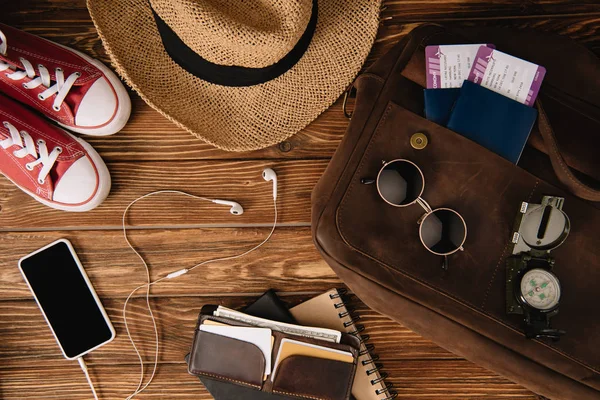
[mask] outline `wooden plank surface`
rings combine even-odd
[[[244,208],[244,214],[239,216],[230,215],[228,206],[216,205],[206,201],[191,199],[182,195],[161,195],[146,199],[134,206],[128,222],[134,226],[192,226],[222,224],[235,225],[259,224],[272,225],[274,218],[272,184],[264,180],[261,175],[263,168],[272,167],[278,174],[278,198],[279,222],[286,224],[308,224],[310,220],[310,196],[312,189],[327,166],[327,160],[255,161],[232,161],[142,162],[107,162],[113,180],[111,194],[100,208],[84,213],[67,213],[42,207],[6,179],[0,180],[0,231],[27,230],[46,228],[60,229],[78,227],[120,227],[124,208],[132,201],[149,192],[159,190],[182,190],[198,196],[238,201]]]
[[[311,241],[310,228],[279,228],[265,246],[241,259],[205,265],[174,281],[154,286],[152,291],[155,296],[171,296],[181,294],[203,296],[218,294],[230,296],[237,294],[259,295],[270,288],[285,292],[321,292],[341,283],[320,256]],[[16,266],[20,255],[27,254],[59,238],[67,238],[72,242],[100,298],[113,297],[125,298],[135,286],[144,283],[146,277],[143,265],[124,241],[122,231],[117,230],[99,231],[87,231],[13,232],[0,235],[0,248],[12,250],[0,254],[0,299],[30,299],[30,293]],[[142,253],[150,268],[152,279],[157,279],[182,268],[188,268],[204,260],[241,253],[261,242],[269,234],[270,228],[212,228],[214,229],[134,230],[127,232],[132,244]]]
[[[0,335],[3,339],[0,356],[4,364],[11,364],[27,367],[51,366],[62,356],[34,301],[30,300],[0,301],[0,312],[7,317],[0,320]],[[199,312],[203,305],[210,304],[222,305],[231,308],[243,307],[252,301],[254,296],[217,297],[203,296],[182,296],[164,297],[152,297],[152,307],[160,327],[161,351],[159,359],[160,363],[179,363],[189,351]],[[352,303],[365,326],[365,332],[376,346],[376,352],[388,360],[441,359],[457,359],[458,357],[444,350],[393,321],[370,310],[356,299]],[[132,334],[148,363],[154,361],[154,332],[147,311],[145,298],[135,298],[128,304],[127,316]],[[138,360],[126,334],[121,334],[112,342],[85,357],[89,363],[106,365],[119,364],[136,364]],[[110,299],[102,301],[118,333],[125,331],[122,315],[124,299]],[[287,295],[283,294],[282,299],[289,304],[295,304],[305,299],[307,295]],[[27,354],[19,350],[19,346],[27,347]]]
[[[133,113],[129,124],[117,135],[101,138],[86,138],[99,152],[110,168],[114,187],[108,200],[97,210],[82,214],[67,214],[41,206],[0,177],[0,392],[0,399],[90,399],[90,391],[77,364],[63,359],[15,266],[19,257],[62,236],[72,240],[117,329],[117,340],[89,356],[89,365],[102,399],[124,399],[136,385],[139,367],[125,336],[121,312],[124,299],[132,288],[144,279],[143,267],[125,243],[120,229],[122,211],[131,200],[155,189],[179,189],[203,196],[235,200],[242,204],[246,212],[238,218],[229,214],[227,208],[179,197],[160,196],[135,205],[128,219],[131,240],[147,259],[154,278],[209,258],[236,253],[257,243],[268,233],[273,214],[269,185],[259,177],[264,166],[274,166],[280,178],[279,195],[280,225],[270,243],[243,260],[212,264],[152,290],[152,303],[159,319],[162,355],[156,380],[140,398],[167,399],[207,399],[211,398],[195,378],[187,374],[182,358],[189,346],[197,314],[203,304],[215,303],[237,308],[269,288],[275,288],[291,305],[341,283],[315,250],[310,235],[310,193],[338,145],[349,122],[342,116],[340,100],[304,130],[279,145],[249,153],[227,153],[204,144],[166,120],[132,93]],[[570,36],[600,55],[600,5],[597,0],[385,0],[377,41],[365,65],[366,67],[422,22],[442,22],[453,25],[485,25],[535,29]],[[358,309],[401,399],[535,399],[531,392],[448,352],[398,324],[358,303]],[[107,57],[82,0],[20,0],[1,4],[0,21],[73,47],[108,63]],[[141,341],[147,364],[152,347],[152,329],[148,326],[142,297],[134,298],[131,311],[134,335]]]
[[[393,378],[389,379],[399,393],[399,399],[520,399],[535,400],[529,392],[473,364],[463,360],[439,360],[434,363],[421,360],[386,361],[386,370]],[[81,400],[89,397],[89,389],[77,363],[59,359],[54,367],[8,368],[0,368],[0,397],[5,400],[31,399]],[[154,381],[140,398],[151,399],[184,399],[207,400],[212,398],[205,390],[196,377],[188,374],[184,363],[174,364],[161,364]],[[122,364],[113,366],[90,364],[92,379],[100,386],[99,393],[101,399],[124,399],[136,388],[139,377],[139,366]]]

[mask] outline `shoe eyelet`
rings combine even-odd
[[[61,108],[59,107],[54,106],[52,107],[54,111],[59,112]]]
[[[47,98],[43,97],[41,93],[39,94],[38,95],[38,99],[42,101],[45,101],[46,99]]]
[[[60,154],[61,154],[63,150],[62,147],[58,146],[54,148],[56,149],[56,151]]]
[[[29,164],[28,162],[26,165],[25,164],[27,170],[29,171],[33,171],[34,167]]]
[[[26,83],[22,83],[22,87],[26,89],[28,89],[27,84]]]
[[[41,179],[38,178],[38,183],[40,184],[44,184],[45,182],[45,180]]]
[[[62,72],[63,71],[62,68],[58,67],[55,69],[55,70],[59,72]]]
[[[83,75],[79,72],[75,72],[75,74],[77,77],[81,77]]]
[[[38,139],[37,142],[38,145],[41,145],[45,144],[45,141],[42,139]]]
[[[40,69],[44,67],[42,64],[38,64],[37,66],[39,70]]]
[[[7,128],[8,128],[9,124],[7,121],[3,121],[3,126]]]

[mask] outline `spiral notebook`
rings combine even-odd
[[[291,308],[290,312],[299,324],[327,328],[358,335],[364,330],[364,326],[354,323],[360,318],[357,314],[350,311],[345,302],[343,296],[346,291],[333,289],[327,292]],[[363,335],[361,342],[361,350],[353,386],[352,393],[356,400],[381,400],[392,399],[397,396],[391,389],[391,385],[387,385],[384,380],[388,375],[379,370],[379,366],[376,362],[378,357],[370,353],[374,347],[365,343],[368,338]]]

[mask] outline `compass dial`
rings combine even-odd
[[[525,302],[536,309],[547,310],[554,308],[558,304],[560,297],[560,285],[558,279],[551,273],[543,269],[536,268],[531,270],[524,274],[520,285],[521,295]]]

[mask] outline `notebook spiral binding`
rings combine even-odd
[[[380,400],[388,400],[395,399],[398,395],[397,391],[392,390],[393,384],[384,382],[389,374],[382,372],[383,364],[377,362],[380,356],[372,354],[375,347],[372,343],[365,343],[370,339],[369,335],[360,335],[365,330],[365,326],[361,324],[356,324],[356,330],[349,333],[358,337],[366,349],[359,352],[359,356],[369,355],[369,358],[361,361],[363,365],[372,365],[372,368],[367,370],[367,376],[379,372],[380,377],[371,380],[371,384],[375,385],[380,382],[383,382],[384,388],[375,390],[377,395],[387,395]],[[335,303],[335,309],[346,307],[346,311],[338,313],[340,319],[350,317],[350,321],[344,322],[345,327],[353,326],[361,317],[355,313],[355,309],[347,306],[350,301],[346,289],[338,289],[338,294],[329,295],[331,299],[339,299],[340,303]]]

